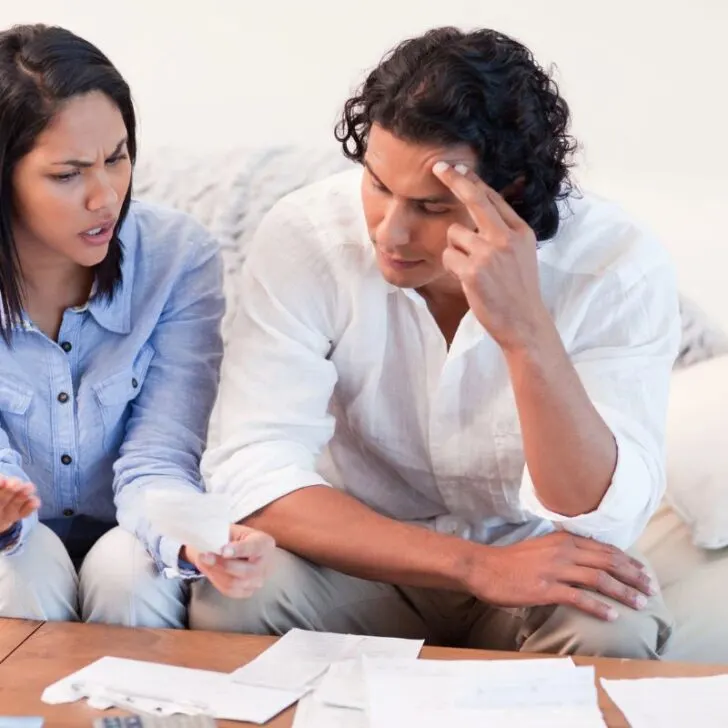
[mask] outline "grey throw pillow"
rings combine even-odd
[[[681,369],[728,352],[728,336],[696,303],[684,296],[680,297],[680,310],[682,322],[682,338],[679,353],[675,363],[675,369]]]

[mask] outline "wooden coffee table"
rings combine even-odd
[[[0,619],[0,715],[44,715],[46,728],[76,728],[90,725],[101,713],[88,707],[85,702],[54,706],[45,705],[40,700],[41,693],[48,685],[105,655],[136,659],[142,659],[183,666],[229,672],[254,658],[273,642],[273,638],[205,632],[137,629],[68,623],[42,623]],[[598,678],[627,678],[665,676],[695,676],[728,673],[728,667],[665,662],[634,661],[603,658],[576,658],[577,663],[595,665]],[[421,657],[431,659],[515,659],[534,656],[488,651],[425,647]],[[600,689],[600,704],[609,728],[626,728],[627,724],[621,713]],[[273,728],[288,728],[292,723],[294,707],[267,724]],[[244,724],[219,720],[219,726],[239,726]]]

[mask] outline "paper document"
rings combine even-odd
[[[637,679],[601,680],[601,684],[610,698],[624,714],[632,728],[644,728],[656,726],[663,728],[682,728],[687,725],[694,725],[703,728],[724,728],[728,723],[728,674],[708,677],[643,678]]]
[[[403,725],[416,725],[420,728],[440,728],[444,725],[456,725],[460,728],[499,728],[506,725],[581,728],[606,728],[598,704],[593,667],[576,667],[571,660],[554,659],[475,661],[424,661],[380,660],[364,657],[363,662],[369,728],[396,728]]]
[[[179,491],[160,490],[147,491],[144,498],[146,515],[155,531],[183,545],[189,545],[202,552],[220,553],[229,540],[231,520],[229,499],[221,495],[196,492],[191,490]]]
[[[46,688],[40,699],[49,704],[65,703],[87,698],[90,705],[100,709],[115,706],[129,710],[164,715],[179,713],[191,715],[208,715],[218,719],[245,721],[260,724],[265,723],[300,698],[304,691],[284,691],[236,684],[230,678],[229,674],[112,657],[104,657]]]
[[[323,676],[320,683],[316,689],[316,696],[318,700],[332,706],[364,710],[366,706],[366,696],[364,688],[364,678],[362,656],[397,658],[413,660],[417,658],[422,646],[422,642],[409,640],[388,640],[382,643],[374,642],[366,642],[360,643],[358,649],[360,657],[333,663]],[[377,638],[366,638],[370,640]]]
[[[314,681],[324,673],[332,663],[367,655],[377,657],[409,655],[414,659],[419,653],[424,641],[314,632],[297,629],[292,629],[272,646],[251,662],[232,673],[233,680],[242,684],[289,690],[299,690],[312,687]]]
[[[361,710],[338,707],[325,704],[320,700],[315,692],[309,692],[298,703],[294,717],[292,728],[368,728],[368,722],[365,712]]]
[[[366,706],[366,694],[364,688],[364,676],[362,659],[358,658],[334,663],[324,675],[319,686],[316,690],[316,697],[323,703],[334,706],[364,710]]]

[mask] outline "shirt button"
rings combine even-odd
[[[69,399],[69,395],[66,392],[62,392],[58,394],[57,399],[60,403],[67,403]]]
[[[66,454],[65,454],[61,456],[61,460],[62,464],[67,465],[71,464],[72,463],[72,459],[70,455]]]
[[[138,388],[138,381],[136,378],[132,378],[131,383],[133,388]]]
[[[72,345],[69,341],[65,341],[61,343],[61,348],[62,348],[64,352],[69,353],[72,349]]]
[[[74,510],[69,508],[67,508],[62,511],[63,515],[67,517],[70,517],[74,515]]]

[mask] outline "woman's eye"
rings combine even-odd
[[[107,160],[107,164],[112,166],[123,160],[127,159],[129,155],[123,154],[114,157]]]
[[[79,173],[76,171],[72,172],[60,174],[51,175],[53,179],[59,182],[67,182],[76,177]]]

